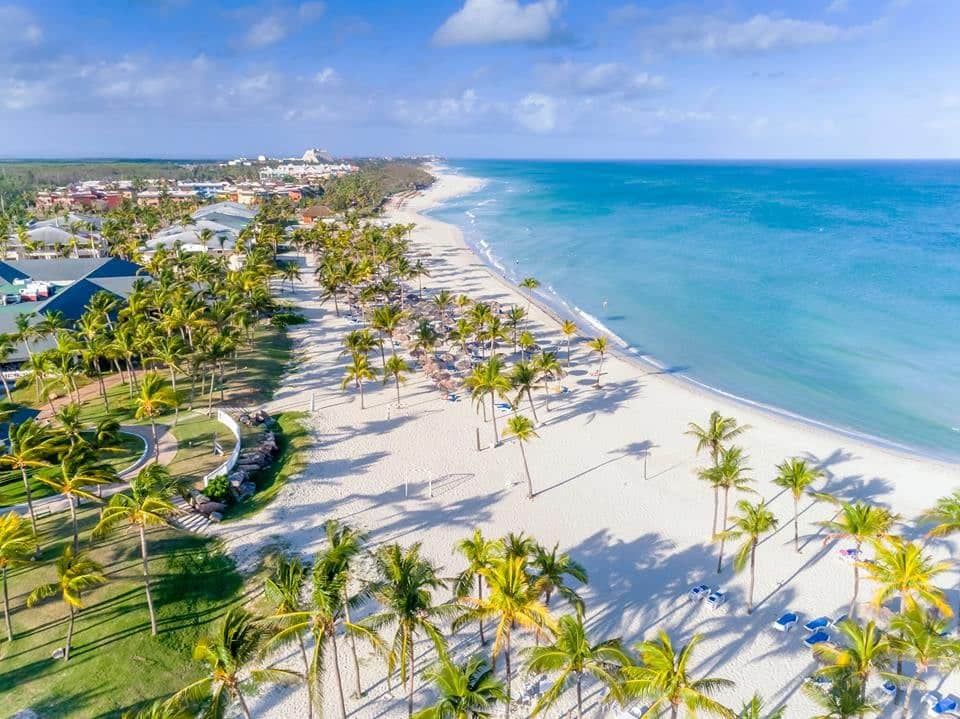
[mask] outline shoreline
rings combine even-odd
[[[607,328],[597,319],[567,301],[557,292],[551,289],[554,301],[544,292],[525,290],[475,244],[469,240],[461,227],[435,217],[431,213],[443,206],[446,201],[480,191],[488,183],[485,178],[451,172],[449,167],[438,164],[427,164],[428,170],[439,182],[445,178],[456,178],[472,182],[470,189],[438,198],[421,208],[420,215],[455,228],[460,233],[463,244],[487,269],[492,276],[536,305],[559,326],[565,318],[580,324],[585,322],[596,331],[611,340],[611,349],[608,354],[651,374],[670,379],[687,388],[702,391],[720,400],[733,402],[746,408],[767,414],[772,419],[796,423],[815,430],[831,433],[846,439],[867,444],[879,450],[893,453],[906,459],[937,462],[960,469],[960,449],[957,455],[941,454],[854,429],[839,426],[780,407],[727,391],[685,374],[665,372],[665,366],[652,356],[635,351],[629,342]],[[577,337],[591,339],[582,332],[583,327],[578,325]]]

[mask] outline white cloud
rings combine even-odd
[[[738,22],[707,16],[680,16],[672,18],[662,25],[648,29],[648,39],[671,51],[697,51],[745,54],[798,48],[835,42],[854,32],[829,23],[758,14],[746,20]]]
[[[940,104],[942,109],[949,110],[955,110],[960,109],[960,95],[949,93],[942,96]]]
[[[489,44],[500,43],[538,43],[548,41],[554,34],[561,10],[560,0],[538,0],[524,4],[517,0],[465,0],[464,6],[445,21],[433,36],[434,43],[444,46]]]
[[[517,122],[523,127],[534,132],[541,133],[551,132],[557,125],[557,102],[553,97],[538,93],[531,93],[522,98],[517,104],[514,111],[514,116]]]
[[[266,47],[282,40],[289,34],[286,26],[279,16],[269,15],[259,20],[252,25],[244,36],[244,45],[251,48],[261,48]]]
[[[846,12],[849,8],[849,0],[831,0],[831,2],[827,5],[826,10],[827,13],[833,14]]]
[[[323,2],[310,1],[302,3],[294,7],[281,7],[276,9],[270,14],[257,18],[248,29],[241,39],[241,45],[250,49],[258,49],[267,47],[283,40],[297,32],[302,26],[318,19],[325,11],[326,7]],[[249,16],[250,9],[246,9],[239,14],[245,17]]]
[[[630,95],[647,93],[661,89],[664,83],[663,77],[643,71],[638,71],[625,65],[613,62],[589,65],[567,61],[568,62],[543,64],[537,67],[537,74],[548,88],[557,93],[591,95],[611,94]]]
[[[326,7],[324,2],[314,1],[300,3],[297,12],[298,16],[304,20],[314,20],[320,17],[325,12]]]
[[[42,28],[35,20],[29,10],[18,5],[6,4],[0,4],[0,27],[4,27],[4,32],[0,34],[0,42],[6,45],[14,45],[35,46],[41,42],[43,35]]]
[[[339,85],[340,81],[340,75],[331,67],[325,67],[315,74],[314,79],[316,84],[329,87]]]

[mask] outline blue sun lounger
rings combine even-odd
[[[929,712],[935,716],[955,713],[958,707],[958,702],[953,696],[947,696],[942,699],[932,706]]]
[[[786,632],[792,629],[798,622],[799,618],[797,614],[792,612],[787,612],[780,616],[774,623],[774,628],[782,632]]]
[[[804,626],[805,631],[814,632],[824,629],[831,626],[832,622],[830,618],[825,616],[822,616],[808,621]]]
[[[806,646],[811,648],[819,644],[826,643],[830,641],[830,634],[824,630],[820,630],[807,637],[803,642]]]

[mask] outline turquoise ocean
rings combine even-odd
[[[462,228],[467,240],[489,263],[513,281],[532,274],[541,281],[541,298],[577,320],[585,333],[607,333],[629,351],[681,378],[745,400],[879,442],[954,461],[960,460],[960,162],[583,162],[466,160],[447,162],[449,170],[487,180],[481,190],[449,201],[429,213]]]

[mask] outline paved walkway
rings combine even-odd
[[[150,425],[122,425],[120,431],[140,437],[144,440],[146,447],[145,451],[135,463],[117,474],[120,479],[127,480],[133,476],[145,465],[153,461],[155,450]],[[163,425],[157,425],[160,464],[166,465],[172,462],[178,449],[178,442],[170,427]],[[69,499],[58,495],[52,495],[33,501],[35,514],[39,517],[69,509]],[[127,481],[100,486],[101,497],[106,498],[128,486]],[[24,516],[28,515],[28,507],[25,502],[5,508],[3,512],[13,510]]]

